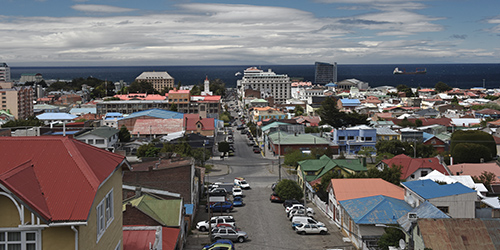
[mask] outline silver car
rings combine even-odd
[[[327,233],[328,231],[328,229],[324,226],[317,224],[300,224],[295,227],[295,229],[296,233],[301,234],[321,234],[323,235]]]
[[[227,228],[223,227],[225,228],[215,228],[212,232],[212,240],[227,239],[234,241],[240,242],[240,243],[245,241],[248,237],[247,233],[242,231],[237,231],[231,228]]]

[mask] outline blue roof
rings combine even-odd
[[[86,114],[90,113],[91,114],[95,114],[97,113],[97,109],[95,107],[93,108],[72,108],[69,113],[79,113]]]
[[[423,132],[423,141],[425,142],[433,137],[434,137],[434,135],[429,133]]]
[[[344,98],[346,99],[340,99],[342,103],[343,106],[352,106],[359,105],[361,104],[359,99],[350,99]]]
[[[37,116],[36,117],[40,120],[71,120],[78,117],[78,116],[73,115],[66,113],[54,113],[50,112],[48,113],[44,113]]]
[[[416,193],[418,195],[425,199],[431,199],[441,197],[456,195],[475,192],[474,190],[469,188],[458,182],[452,184],[440,185],[435,182],[431,180],[417,180],[415,181],[403,182],[402,185]]]
[[[338,85],[334,83],[331,82],[325,85],[327,87],[337,87]]]
[[[340,201],[340,203],[356,224],[397,224],[397,219],[404,215],[408,212],[412,210],[412,207],[403,200],[401,200],[381,195],[374,196],[348,200]]]
[[[194,205],[192,204],[184,204],[184,208],[185,208],[186,215],[192,215],[194,210]]]
[[[431,218],[435,219],[442,218],[450,218],[449,216],[427,201],[423,202],[425,203],[422,203],[411,211],[409,211],[417,214],[417,218]],[[409,231],[411,226],[411,223],[407,215],[404,215],[397,220],[401,227],[407,231]]]
[[[141,111],[133,113],[123,119],[127,119],[134,118],[144,116],[149,116],[162,119],[183,119],[184,115],[183,113],[166,110],[160,109],[151,109],[149,110]]]
[[[118,112],[109,112],[104,116],[109,117],[123,117],[123,114]]]

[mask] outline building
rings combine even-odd
[[[270,133],[266,138],[266,144],[272,152],[276,155],[284,155],[295,150],[299,150],[304,153],[310,153],[313,148],[326,149],[331,147],[329,142],[324,138],[310,134],[290,134],[280,131],[276,131],[278,132]],[[335,147],[333,150],[335,151]]]
[[[118,134],[119,130],[114,128],[103,126],[104,127],[99,127],[89,131],[83,133],[79,135],[75,135],[74,138],[78,140],[97,147],[111,151],[115,149],[118,142]]]
[[[10,82],[11,80],[10,67],[5,63],[0,63],[0,82]]]
[[[414,208],[427,201],[429,202],[448,215],[453,218],[475,218],[475,211],[476,201],[478,200],[476,191],[458,182],[450,184],[441,185],[431,180],[417,180],[415,181],[402,182],[401,184],[405,189],[405,201]]]
[[[404,154],[399,154],[390,159],[385,159],[378,163],[376,167],[381,171],[386,167],[390,168],[395,167],[401,167],[401,174],[400,179],[403,181],[412,181],[424,177],[432,171],[436,170],[445,175],[449,175],[448,171],[441,161],[437,157],[431,158],[412,158]]]
[[[171,76],[165,71],[163,72],[144,72],[138,76],[135,80],[138,81],[143,81],[148,82],[152,84],[155,90],[159,91],[159,92],[166,88],[173,88],[174,86],[174,78]]]
[[[359,125],[354,127],[346,128],[338,128],[333,129],[333,135],[332,142],[339,146],[339,150],[348,154],[356,154],[361,150],[367,147],[371,147],[375,150],[376,139],[377,139],[376,129],[365,125]]]
[[[330,172],[336,172],[340,176],[346,176],[350,174],[354,174],[360,172],[367,172],[366,161],[362,161],[362,159],[332,159],[326,155],[322,155],[319,159],[313,159],[305,160],[298,162],[297,173],[299,186],[303,186],[304,178],[306,182],[311,182],[320,179],[324,175]]]
[[[33,100],[34,92],[32,86],[18,87],[14,87],[12,83],[5,83],[0,85],[1,106],[1,110],[5,110],[10,112],[17,119],[25,119],[29,117],[34,115],[33,108]]]
[[[2,160],[0,167],[0,229],[0,249],[59,249],[63,250],[84,249],[122,249],[122,170],[130,168],[125,157],[100,149],[67,137],[43,137],[0,137],[0,156]]]
[[[24,83],[29,82],[39,83],[40,82],[44,79],[43,78],[42,74],[38,73],[25,73],[21,74],[21,77],[19,81]]]
[[[275,103],[285,103],[287,99],[291,98],[291,81],[287,74],[277,74],[270,69],[266,72],[256,67],[250,67],[245,70],[242,79],[237,80],[237,87],[242,97],[246,97],[245,92],[246,89],[260,90],[260,92],[264,94],[261,98],[266,98],[270,96],[274,97]]]
[[[48,125],[53,124],[63,124],[73,122],[74,119],[78,117],[79,116],[68,114],[69,113],[64,113],[60,112],[62,113],[44,113],[35,117],[41,121],[45,123],[44,124]]]
[[[337,82],[337,64],[336,62],[333,64],[321,62],[315,62],[315,84],[320,84],[325,85],[329,83],[333,83]]]

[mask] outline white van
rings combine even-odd
[[[292,219],[292,228],[296,228],[294,227],[300,224],[316,224],[318,225],[325,226],[325,224],[317,221],[310,217],[304,216],[294,216]]]

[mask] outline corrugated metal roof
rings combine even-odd
[[[489,233],[492,232],[495,239],[499,234],[496,230],[489,231],[481,219],[450,218],[448,219],[418,219],[417,222],[425,247],[432,249],[447,250],[445,249],[456,250],[466,250],[471,249],[492,250],[497,249],[493,243]],[[498,223],[494,226],[498,229]]]
[[[78,117],[78,116],[73,115],[66,113],[52,113],[48,112],[50,113],[44,113],[40,115],[36,116],[39,120],[71,120]]]
[[[183,113],[166,110],[160,109],[149,109],[151,110],[146,110],[133,113],[126,117],[124,117],[124,119],[128,119],[135,118],[143,116],[147,116],[152,117],[163,119],[183,119],[184,115]]]
[[[289,145],[306,145],[325,144],[329,144],[329,141],[324,138],[316,136],[309,134],[296,134],[298,135],[285,133],[285,132],[278,131],[270,134],[269,133],[269,137],[274,144]],[[280,133],[280,136],[278,136],[278,133]]]
[[[71,221],[86,221],[96,193],[101,183],[114,172],[114,171],[126,158],[67,137],[41,137],[0,137],[0,157],[3,161],[0,165],[0,183],[12,191],[14,195],[20,198],[29,208],[34,210],[44,219],[50,222]]]
[[[420,196],[425,199],[431,199],[441,197],[456,195],[468,193],[475,193],[476,191],[467,187],[462,184],[457,182],[452,184],[440,185],[435,182],[431,180],[417,180],[415,181],[403,182],[402,185],[411,190]]]
[[[102,138],[106,138],[106,139],[111,137],[119,132],[119,130],[114,128],[103,126],[102,126],[82,134],[76,138],[87,135],[94,135],[98,136]]]
[[[148,134],[157,135],[163,135],[184,130],[183,127],[183,119],[137,119],[131,132],[131,134],[136,135],[139,133],[141,135],[150,135]]]
[[[417,214],[417,218],[437,218],[435,219],[444,218],[450,218],[450,217],[430,203],[431,202],[425,201],[426,202],[422,203],[417,207],[411,210],[410,212],[415,213]],[[406,213],[406,214],[400,217],[397,221],[402,228],[406,231],[410,231],[411,223],[408,218],[408,213]]]
[[[182,200],[180,199],[167,200],[156,198],[147,194],[145,194],[137,198],[132,199],[123,204],[123,210],[127,209],[126,208],[126,204],[130,204],[163,225],[164,226],[174,226],[176,227],[181,226],[181,216],[182,208],[181,210]]]
[[[156,230],[152,229],[149,230],[140,229],[136,230],[123,230],[123,250],[150,250],[152,245],[154,245],[156,238]]]
[[[386,181],[382,179],[378,178],[362,178],[356,179],[332,179],[331,184],[333,188],[336,199],[338,201],[348,200],[379,195],[382,195],[394,198],[404,200],[404,189]]]
[[[381,195],[376,196],[341,201],[339,202],[356,224],[396,224],[398,219],[413,208],[403,200],[393,198]]]

